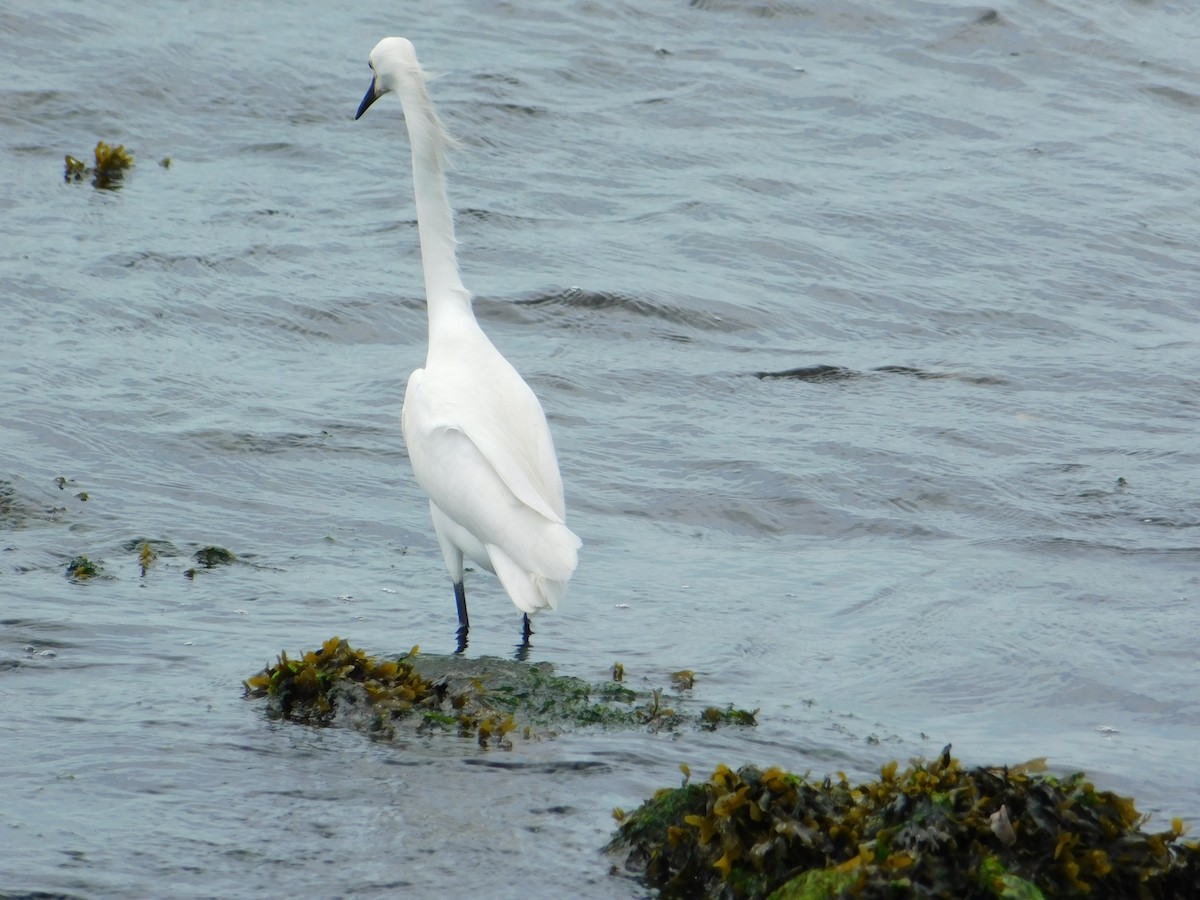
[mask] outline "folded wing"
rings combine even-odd
[[[522,380],[518,387],[492,383],[492,395],[469,405],[451,398],[479,396],[461,392],[459,385],[443,385],[420,370],[411,376],[404,404],[404,433],[416,479],[442,512],[486,547],[491,565],[515,604],[526,613],[557,604],[576,565],[580,539],[565,525],[562,487],[548,427],[539,404]]]

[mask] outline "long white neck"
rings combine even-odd
[[[453,214],[446,192],[443,166],[446,149],[450,142],[426,92],[423,80],[419,75],[402,79],[397,91],[403,106],[412,154],[414,192],[425,284],[431,344],[436,333],[452,319],[461,320],[464,314],[474,321],[469,294],[462,283],[456,259]]]

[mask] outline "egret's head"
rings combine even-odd
[[[396,90],[398,82],[408,72],[420,72],[420,67],[412,43],[404,37],[388,37],[380,41],[372,50],[369,57],[369,64],[373,72],[373,79],[358,109],[355,118],[360,118],[374,101],[386,93]]]

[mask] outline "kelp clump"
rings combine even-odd
[[[624,852],[626,867],[639,873],[665,897],[766,898],[773,900],[922,897],[973,898],[1194,898],[1200,896],[1200,843],[1181,840],[1184,825],[1176,819],[1168,832],[1143,833],[1144,821],[1131,800],[1097,789],[1081,773],[1062,779],[1036,771],[1038,766],[963,769],[947,750],[933,763],[916,762],[900,773],[896,761],[882,767],[880,780],[853,786],[844,776],[817,782],[778,769],[718,767],[709,781],[661,791],[623,820],[608,850]]]
[[[113,147],[100,140],[94,149],[95,167],[89,168],[80,160],[70,155],[65,155],[65,167],[64,180],[68,182],[79,182],[91,174],[93,186],[99,189],[115,189],[119,187],[125,171],[133,166],[133,156],[121,145]]]
[[[142,537],[137,537],[124,541],[121,547],[127,552],[136,553],[138,560],[141,576],[146,577],[159,558],[163,556],[173,557],[179,553],[171,542],[166,540]]]
[[[293,658],[283,652],[276,663],[244,682],[248,696],[269,698],[273,715],[313,725],[340,724],[390,738],[403,726],[415,731],[448,730],[475,737],[484,745],[493,740],[508,745],[514,732],[527,738],[549,736],[574,728],[634,728],[655,731],[691,726],[714,729],[719,724],[754,725],[753,713],[732,708],[689,714],[665,702],[661,689],[643,694],[615,682],[593,685],[581,679],[554,674],[552,666],[505,660],[431,656],[418,659],[417,648],[396,660],[377,660],[334,636],[319,649]]]
[[[85,556],[76,556],[69,561],[66,568],[66,576],[76,582],[86,581],[103,574],[100,564]]]
[[[418,674],[411,663],[417,648],[396,660],[377,660],[354,648],[341,638],[331,637],[319,650],[306,652],[295,660],[281,652],[277,663],[244,681],[247,696],[270,698],[272,712],[280,717],[314,725],[329,725],[340,715],[355,714],[369,717],[371,731],[381,730],[391,720],[418,710],[437,713],[440,723],[446,692]]]

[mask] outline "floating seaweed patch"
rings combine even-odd
[[[750,711],[736,708],[731,705],[723,709],[711,706],[704,709],[701,714],[701,720],[705,729],[714,730],[724,724],[733,724],[745,726],[753,726],[757,724],[756,718],[758,710]]]
[[[95,166],[91,169],[82,161],[70,155],[65,155],[65,167],[64,180],[68,182],[79,182],[91,174],[93,186],[99,189],[115,189],[119,187],[125,171],[133,166],[133,156],[121,145],[113,147],[100,140],[94,149]]]
[[[76,556],[69,561],[66,568],[66,576],[75,581],[86,581],[102,574],[101,566],[85,556]]]
[[[671,679],[674,686],[681,690],[690,690],[694,687],[695,681],[695,675],[694,671],[685,669],[671,673]]]
[[[64,180],[68,182],[77,182],[82,181],[89,171],[88,167],[80,160],[68,154],[65,157],[65,173]]]
[[[173,556],[177,555],[177,551],[169,541],[144,538],[139,537],[125,541],[122,546],[125,551],[137,553],[141,576],[145,577],[160,555]]]
[[[77,480],[63,476],[57,476],[54,481],[60,491],[66,490],[69,485],[75,485]],[[76,491],[73,495],[74,498],[82,502],[87,502],[90,498],[89,492],[85,491]]]
[[[271,715],[313,725],[343,725],[390,738],[401,728],[416,732],[449,731],[476,737],[481,745],[509,745],[515,733],[526,738],[548,736],[573,728],[634,728],[654,731],[684,727],[714,727],[703,716],[677,710],[657,691],[639,693],[615,681],[595,685],[574,677],[556,675],[550,665],[506,660],[417,655],[417,648],[395,660],[377,660],[336,637],[325,642],[321,649],[292,657],[283,652],[277,662],[244,682],[247,696],[268,698]],[[754,724],[751,720],[731,718],[721,724]]]
[[[963,769],[947,748],[934,763],[916,761],[901,773],[895,761],[881,768],[880,780],[854,785],[843,774],[817,782],[778,769],[718,767],[707,783],[686,783],[679,789],[663,789],[632,814],[614,813],[621,825],[607,849],[623,854],[626,867],[641,874],[664,897],[767,898],[774,900],[917,897],[987,898],[1184,898],[1200,896],[1200,843],[1182,840],[1183,824],[1176,818],[1167,832],[1143,833],[1145,821],[1130,800],[1096,788],[1080,773],[1062,779],[1038,771],[1038,766]]]
[[[138,553],[141,575],[144,577],[157,558],[157,553],[148,541],[141,542]]]

